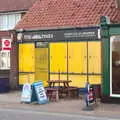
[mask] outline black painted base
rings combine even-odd
[[[112,103],[116,104],[120,104],[120,98],[115,97],[117,98],[113,97],[107,96],[102,96],[101,98],[101,102],[105,103],[109,103],[114,104]]]

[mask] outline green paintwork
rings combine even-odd
[[[115,35],[120,35],[120,24],[110,24],[108,25],[106,24],[102,25],[101,24],[101,28],[102,44],[102,71],[103,75],[102,84],[102,95],[105,96],[110,96],[110,36]]]
[[[109,32],[110,36],[113,35],[118,35],[119,34],[120,36],[120,24],[119,27],[111,27],[113,26],[109,27]]]
[[[108,38],[104,38],[102,44],[102,56],[103,54],[102,58],[103,72],[102,88],[102,93],[105,97],[107,94],[107,97],[110,93],[110,58],[109,60],[110,56],[110,51],[109,53],[110,49],[109,40]]]

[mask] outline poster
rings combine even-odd
[[[43,84],[43,82],[41,81],[39,82],[37,82],[33,84],[37,98],[39,104],[44,104],[48,102],[48,101],[45,91]]]
[[[10,69],[10,51],[0,51],[0,67],[1,71],[3,68],[5,70]]]
[[[21,98],[21,102],[23,102],[30,103],[31,101],[32,92],[31,85],[27,83],[23,85],[22,93]]]

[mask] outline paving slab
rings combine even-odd
[[[72,99],[68,100],[60,100],[57,102],[50,102],[47,104],[41,105],[34,103],[27,104],[23,103],[20,102],[21,92],[19,91],[10,91],[12,92],[1,94],[0,95],[0,108],[9,109],[29,109],[27,110],[31,109],[35,111],[42,111],[53,112],[66,113],[79,114],[83,114],[83,115],[85,114],[93,116],[93,115],[96,116],[116,116],[120,117],[120,104],[105,104],[100,102],[100,100],[97,100],[97,102],[94,106],[94,109],[89,111],[88,109],[88,111],[84,111],[83,108],[85,107],[85,103],[83,99],[81,98],[73,100]]]

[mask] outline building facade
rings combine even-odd
[[[18,55],[19,63],[18,61],[19,67],[18,69],[19,73],[19,85],[26,83],[26,82],[33,83],[34,81],[43,80],[45,87],[48,80],[58,80],[58,79],[62,80],[64,79],[72,81],[71,86],[76,86],[80,88],[84,87],[87,81],[94,85],[100,85],[102,76],[101,67],[101,45],[99,23],[101,16],[108,16],[110,22],[114,23],[118,23],[120,19],[120,12],[115,0],[109,0],[111,1],[103,0],[97,0],[99,1],[93,0],[86,1],[78,0],[80,1],[69,0],[63,1],[65,0],[58,0],[54,1],[50,0],[42,0],[36,2],[30,9],[26,15],[19,23],[16,27],[16,30],[18,46],[19,51]]]
[[[30,0],[28,3],[28,0],[19,0],[21,1],[13,0],[3,0],[5,1],[1,1],[0,8],[0,42],[1,40],[0,45],[0,85],[5,87],[6,87],[6,91],[9,88],[16,88],[17,84],[17,72],[16,74],[17,68],[17,64],[15,60],[17,53],[17,47],[14,41],[13,40],[13,36],[11,35],[11,31],[13,30],[15,26],[22,18],[28,9],[34,2],[36,0]],[[9,45],[10,49],[4,49],[5,44],[7,47],[9,43]],[[2,91],[2,89],[0,89],[1,93]],[[7,84],[7,88],[6,86],[5,84]]]

